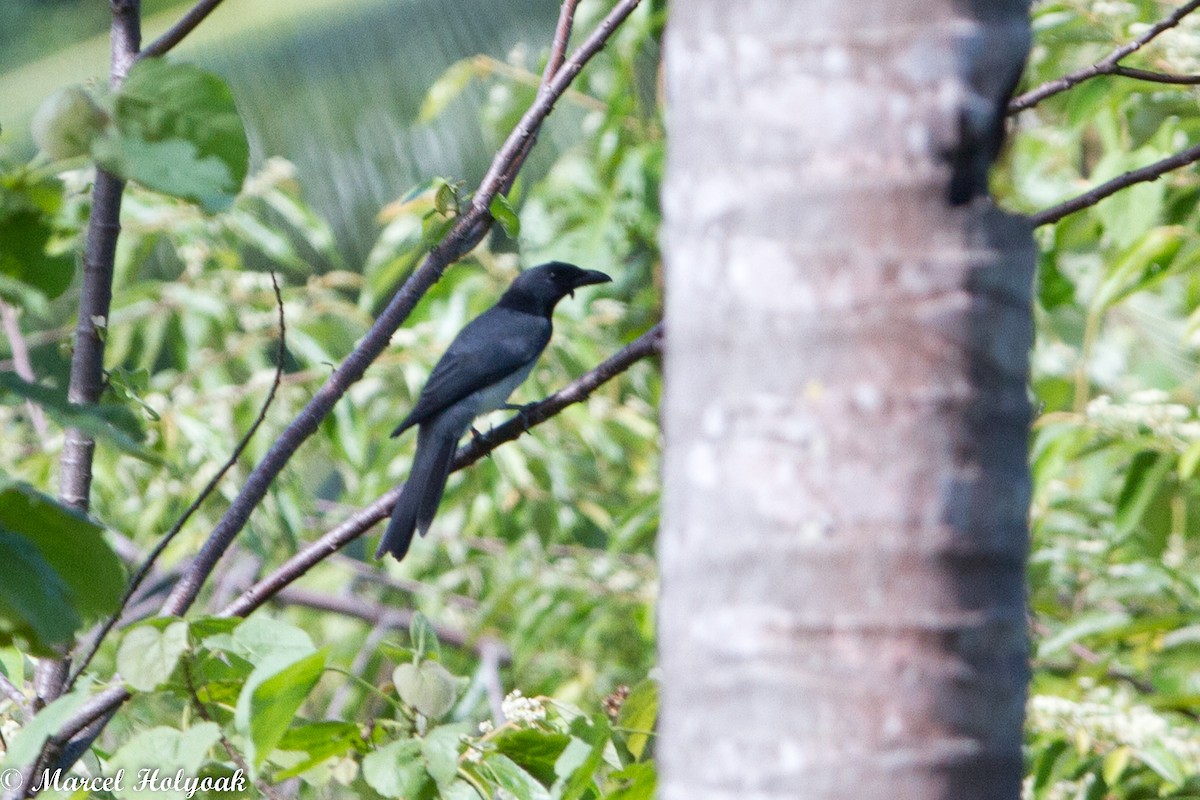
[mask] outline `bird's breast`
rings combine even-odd
[[[502,407],[507,401],[512,392],[527,378],[536,362],[535,359],[507,377],[477,392],[477,406],[476,415],[484,414]]]

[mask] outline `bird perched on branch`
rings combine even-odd
[[[522,272],[496,304],[464,327],[435,366],[412,411],[392,433],[393,438],[413,426],[418,426],[417,450],[408,476],[376,553],[377,559],[390,552],[398,561],[406,555],[415,531],[426,534],[438,506],[451,468],[457,444],[477,416],[506,406],[510,393],[526,379],[552,334],[551,316],[557,303],[580,287],[611,281],[607,274],[560,262],[550,262]]]

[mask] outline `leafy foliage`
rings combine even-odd
[[[1200,495],[1194,478],[1200,430],[1197,408],[1195,321],[1199,302],[1196,173],[1189,169],[1129,189],[1039,232],[1040,255],[1033,389],[1041,408],[1032,443],[1034,485],[1030,576],[1036,662],[1028,728],[1029,798],[1129,798],[1195,795],[1200,789],[1200,757],[1193,718],[1200,712],[1200,652],[1189,642],[1200,614]],[[1045,208],[1125,171],[1166,157],[1198,140],[1195,89],[1108,77],[1088,81],[1019,116],[1007,170],[997,180],[1008,203],[1029,211]],[[1036,46],[1026,81],[1031,87],[1102,58],[1172,10],[1157,2],[1110,3],[1056,2],[1035,5]],[[1161,71],[1194,74],[1200,22],[1194,15],[1121,63]]]

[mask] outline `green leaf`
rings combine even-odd
[[[9,678],[11,682],[19,686],[23,684],[25,677],[25,658],[23,653],[12,647],[0,647],[0,673]]]
[[[604,753],[611,740],[611,731],[606,718],[597,717],[590,721],[584,717],[574,719],[570,727],[573,738],[556,763],[555,771],[559,778],[555,784],[556,796],[564,800],[577,800],[594,787],[597,771],[604,761]]]
[[[113,793],[122,800],[133,799],[167,798],[171,800],[183,800],[188,797],[186,788],[164,789],[160,782],[171,780],[181,769],[186,777],[194,776],[206,760],[207,754],[220,739],[220,727],[212,722],[200,722],[184,730],[163,726],[154,727],[134,734],[109,759],[106,774],[113,774],[124,768],[127,780],[122,783],[122,790]],[[147,786],[139,787],[139,772],[143,769],[158,770],[160,785],[153,788]]]
[[[421,761],[421,743],[414,739],[401,739],[393,742],[367,755],[362,761],[362,774],[369,786],[384,797],[410,800],[419,795],[430,780]]]
[[[211,213],[229,208],[237,194],[248,170],[249,145],[230,89],[221,77],[191,65],[171,63],[160,58],[135,62],[115,100],[115,129],[93,143],[93,155],[104,167],[155,190],[195,202]]]
[[[520,219],[508,199],[498,191],[493,197],[489,206],[489,210],[494,219],[500,224],[507,236],[516,239],[520,234]]]
[[[541,783],[505,755],[494,753],[485,757],[483,764],[491,775],[496,785],[508,792],[520,800],[550,800],[551,795]]]
[[[1192,442],[1185,450],[1179,459],[1178,470],[1178,475],[1180,479],[1186,481],[1193,477],[1200,462],[1200,440]]]
[[[477,71],[472,57],[455,62],[437,78],[428,90],[418,113],[417,121],[421,123],[429,122],[442,113],[451,102],[462,93]]]
[[[604,794],[605,800],[653,800],[657,784],[657,774],[653,762],[643,762],[629,765],[623,769],[609,775],[607,779]]]
[[[626,747],[636,760],[641,760],[657,718],[659,702],[658,682],[651,680],[645,680],[634,687],[623,703],[616,723],[617,727],[624,730]]]
[[[1111,307],[1135,292],[1142,290],[1167,276],[1174,265],[1175,258],[1183,244],[1182,232],[1179,228],[1161,227],[1151,230],[1139,238],[1115,260],[1107,270],[1092,300],[1091,306],[1094,311],[1102,311]]]
[[[54,232],[49,220],[37,211],[27,209],[0,215],[0,274],[6,275],[41,292],[49,298],[55,298],[62,294],[70,284],[75,271],[75,256],[71,253],[51,255],[46,251],[53,237]]]
[[[399,664],[393,672],[393,680],[402,701],[430,719],[440,718],[452,708],[457,695],[457,683],[454,677],[437,661],[425,661],[417,665],[410,663]]]
[[[35,545],[25,538],[0,528],[0,643],[9,644],[16,638],[25,640],[36,652],[49,654],[53,645],[67,644],[82,623],[79,613],[70,603],[71,590],[45,559]]]
[[[297,712],[325,670],[326,653],[319,651],[295,661],[286,655],[269,657],[258,664],[243,687],[236,704],[235,723],[238,729],[248,740],[247,754],[253,766],[259,766],[275,748],[292,722]]]
[[[1134,457],[1126,473],[1126,479],[1116,502],[1115,519],[1117,530],[1120,534],[1125,534],[1133,530],[1142,520],[1175,464],[1175,456],[1151,451],[1143,451]]]
[[[1037,275],[1037,296],[1041,304],[1047,311],[1051,311],[1062,306],[1074,303],[1075,299],[1075,285],[1058,267],[1057,259],[1050,257],[1044,257],[1039,260]]]
[[[31,120],[31,133],[36,144],[50,159],[60,160],[86,155],[92,142],[104,128],[108,121],[107,115],[81,86],[68,86],[53,92],[36,110]]]
[[[416,610],[413,614],[409,629],[409,637],[413,645],[416,661],[424,661],[430,653],[434,659],[440,660],[441,656],[440,644],[433,626],[426,616]]]
[[[148,624],[142,624],[130,629],[123,638],[117,652],[117,668],[128,685],[137,690],[147,692],[154,690],[170,677],[188,646],[188,624],[182,620],[175,620],[163,626],[155,620]]]
[[[443,800],[484,800],[477,789],[469,783],[463,780],[458,780],[446,788],[439,789],[439,797]]]
[[[0,528],[21,536],[33,543],[45,560],[69,587],[70,601],[85,621],[103,616],[115,610],[125,587],[125,573],[121,562],[105,541],[100,527],[79,512],[25,484],[0,480]]]
[[[1191,772],[1185,764],[1174,754],[1161,745],[1156,744],[1146,748],[1138,749],[1137,758],[1149,767],[1169,784],[1174,787],[1182,786],[1188,779]]]
[[[1115,786],[1130,763],[1132,753],[1129,747],[1123,746],[1114,749],[1104,757],[1102,775],[1106,784],[1110,786]]]
[[[507,728],[498,732],[492,739],[497,751],[506,755],[544,784],[550,785],[556,778],[555,764],[573,738],[563,733],[524,728],[517,729]]]
[[[316,649],[307,633],[296,627],[265,615],[259,614],[248,618],[240,623],[231,634],[216,633],[206,638],[204,643],[207,648],[227,650],[255,664],[271,659],[293,661],[313,653]]]
[[[63,390],[27,382],[13,373],[0,373],[0,398],[7,400],[9,395],[23,400],[29,400],[40,406],[54,422],[63,427],[76,427],[94,438],[107,440],[124,452],[149,463],[161,464],[161,460],[142,446],[144,434],[137,419],[126,406],[107,404],[81,406],[70,402]]]
[[[471,732],[471,727],[467,722],[436,727],[421,739],[421,751],[426,764],[426,768],[440,790],[446,790],[454,782],[457,775],[459,754],[462,747],[460,740],[462,736]]]
[[[73,691],[56,699],[45,707],[12,738],[4,758],[0,765],[6,769],[21,768],[32,762],[40,753],[43,745],[48,738],[59,730],[64,722],[77,712],[88,701],[91,690],[91,680],[84,676]]]
[[[277,751],[298,751],[308,754],[306,758],[287,768],[273,774],[274,781],[279,781],[299,775],[323,761],[366,748],[357,723],[333,721],[323,721],[293,726],[287,730],[276,746]]]
[[[1090,636],[1120,628],[1128,624],[1131,616],[1124,612],[1090,612],[1077,617],[1056,634],[1041,642],[1037,648],[1038,658],[1046,658],[1064,649],[1073,643],[1084,639]]]

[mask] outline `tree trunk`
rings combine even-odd
[[[1026,374],[1032,331],[1030,301],[1034,251],[1028,225],[979,198],[954,208],[949,202],[986,191],[986,165],[996,156],[998,115],[1028,48],[1027,1],[881,0],[672,0],[666,52],[669,139],[664,241],[667,264],[665,510],[661,539],[662,795],[664,799],[801,797],[807,800],[1017,800],[1022,776],[1021,729],[1027,677],[1024,590],[1028,498]]]

